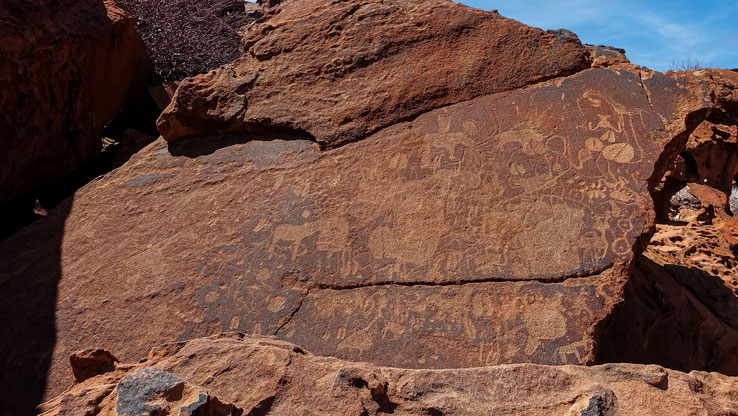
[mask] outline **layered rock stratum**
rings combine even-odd
[[[209,72],[182,80],[157,122],[162,136],[116,169],[92,181],[40,219],[0,243],[0,291],[14,294],[0,306],[3,396],[19,398],[25,411],[48,399],[41,409],[49,414],[133,414],[152,410],[209,414],[536,414],[729,414],[737,411],[733,375],[738,375],[738,327],[733,272],[738,234],[728,201],[737,169],[738,72],[712,69],[661,74],[629,63],[621,49],[583,44],[569,30],[543,31],[500,16],[443,0],[413,2],[290,0],[255,6],[241,32],[244,56]]]

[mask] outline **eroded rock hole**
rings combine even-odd
[[[656,230],[649,244],[632,265],[631,277],[625,291],[623,302],[605,328],[598,349],[597,362],[627,362],[659,365],[683,371],[700,370],[717,371],[730,375],[738,375],[738,358],[735,353],[738,348],[738,281],[734,276],[738,263],[738,220],[732,215],[738,209],[738,192],[735,179],[738,172],[736,119],[719,112],[718,117],[709,116],[697,124],[652,193],[657,216]]]
[[[687,186],[691,183],[707,185],[728,195],[732,195],[738,168],[738,155],[736,144],[738,133],[734,118],[719,112],[699,122],[689,135],[684,146],[676,157],[669,165],[660,182],[653,193],[654,204],[657,217],[660,221],[673,220],[684,220],[676,217],[682,208],[694,209],[695,200],[688,192]],[[730,212],[735,211],[729,207]]]
[[[735,178],[734,178],[730,196],[729,199],[729,205],[730,211],[734,216],[738,211],[738,185],[736,182]]]
[[[697,163],[693,156],[688,152],[685,151],[680,153],[680,157],[684,160],[685,168],[685,176],[690,177],[697,177],[698,175]]]

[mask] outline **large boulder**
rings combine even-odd
[[[425,113],[412,121],[395,124],[366,139],[334,150],[321,150],[316,143],[283,135],[236,135],[201,138],[168,144],[160,139],[113,172],[91,183],[41,221],[1,243],[0,285],[15,296],[4,303],[5,316],[17,316],[4,343],[13,368],[41,370],[50,361],[48,392],[58,394],[66,385],[66,357],[73,351],[95,345],[115,351],[121,360],[134,360],[159,343],[231,330],[274,335],[301,344],[319,354],[395,366],[423,368],[464,367],[504,363],[589,364],[596,362],[599,338],[616,305],[622,302],[632,258],[645,247],[654,218],[649,189],[665,173],[654,168],[665,152],[677,153],[671,132],[685,128],[685,116],[719,104],[704,100],[709,82],[671,90],[677,107],[665,117],[653,109],[638,72],[593,68],[564,79],[482,97]],[[29,330],[36,333],[34,346],[14,342]],[[654,97],[669,91],[651,89]]]
[[[655,220],[651,195],[696,126],[714,111],[731,111],[733,79],[716,70],[681,77],[647,72],[620,61],[610,67],[581,70],[587,59],[583,47],[566,32],[545,33],[498,16],[442,1],[353,4],[302,0],[277,5],[263,23],[252,26],[250,54],[232,65],[181,83],[161,125],[166,137],[145,148],[120,168],[92,182],[41,220],[0,244],[0,291],[15,294],[0,305],[2,335],[0,339],[8,381],[23,373],[34,391],[46,388],[47,396],[59,394],[68,384],[67,358],[72,352],[93,345],[113,351],[122,361],[140,360],[153,345],[231,330],[272,335],[304,346],[315,353],[382,365],[418,368],[467,367],[507,363],[590,364],[597,362],[602,336],[618,305],[623,305],[632,262],[648,242]],[[344,52],[350,57],[325,68],[325,59]],[[185,136],[236,131],[242,133],[178,140]],[[335,37],[338,50],[309,58],[332,45]],[[388,37],[370,36],[378,26]],[[611,403],[609,393],[594,402]]]
[[[166,140],[173,141],[186,137],[229,132],[258,131],[279,129],[313,137],[325,147],[360,139],[386,126],[412,118],[428,110],[483,95],[520,87],[554,77],[568,75],[589,66],[588,51],[573,34],[549,33],[500,16],[495,12],[484,12],[445,0],[426,0],[411,2],[373,0],[333,2],[322,0],[291,0],[268,11],[268,16],[252,25],[244,34],[246,55],[229,65],[183,81],[170,105],[158,122],[161,134]]]
[[[186,393],[201,390],[195,385],[206,385],[209,391],[236,406],[225,406],[211,398],[208,406],[198,401],[200,415],[231,415],[238,407],[247,415],[307,415],[312,414],[349,416],[391,414],[412,415],[595,415],[610,416],[670,414],[732,414],[738,406],[738,379],[714,373],[694,372],[687,374],[653,365],[612,364],[590,367],[523,364],[456,370],[411,370],[382,367],[315,356],[297,346],[266,337],[250,337],[235,333],[216,337],[195,339],[185,343],[165,345],[152,350],[145,362],[124,366],[75,385],[58,397],[41,407],[44,416],[58,416],[69,414],[106,415],[130,415],[124,410],[144,408],[146,397],[158,397],[148,393],[158,391],[170,391],[174,385],[183,385],[185,394],[163,394],[158,401],[149,401],[161,409],[165,406],[175,411],[167,414],[189,415],[188,407],[174,408],[193,396]],[[117,403],[117,413],[112,410]]]
[[[142,78],[140,64],[145,50],[136,32],[134,19],[116,6],[112,1],[92,0],[6,0],[0,6],[0,207],[34,190],[79,168],[96,156],[101,150],[101,130],[118,112],[126,101],[135,94]]]

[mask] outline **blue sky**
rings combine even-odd
[[[602,44],[623,48],[632,63],[663,71],[670,69],[672,61],[698,61],[702,67],[738,68],[738,0],[689,1],[683,0],[656,0],[652,1],[618,0],[603,1],[565,0],[461,0],[460,2],[484,10],[497,9],[501,15],[518,20],[526,24],[547,29],[565,28],[575,32],[583,43]]]

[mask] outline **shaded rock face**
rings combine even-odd
[[[0,7],[0,133],[0,207],[35,190],[39,186],[76,170],[98,154],[101,147],[100,132],[105,123],[111,120],[129,98],[136,93],[141,77],[138,67],[143,54],[143,47],[136,33],[134,20],[111,2],[96,0],[69,1],[25,0],[6,0]]]
[[[611,322],[604,331],[599,362],[622,361],[642,363],[655,363],[682,370],[698,368],[734,375],[738,374],[738,321],[735,317],[738,310],[738,281],[736,277],[738,246],[738,220],[733,216],[725,190],[730,192],[736,171],[736,113],[715,111],[708,114],[702,122],[696,121],[683,149],[656,189],[656,199],[666,196],[674,189],[687,185],[671,198],[671,210],[661,212],[671,220],[658,223],[650,244],[635,264],[633,275],[626,288],[624,306],[616,311]]]
[[[109,352],[102,349],[89,349],[84,351],[76,352],[70,356],[70,364],[76,381],[80,382],[99,374],[113,370],[118,359]]]
[[[4,238],[8,228],[15,228],[16,203],[22,204],[40,188],[80,168],[99,154],[101,146],[100,130],[113,118],[130,96],[136,93],[140,74],[136,71],[144,50],[135,30],[135,21],[111,2],[93,1],[8,0],[0,3],[0,212],[4,216],[0,226],[0,238]],[[0,319],[0,348],[4,355],[0,362],[0,384],[3,388],[4,413],[33,414],[33,408],[42,398],[50,356],[53,349],[56,284],[60,272],[59,257],[64,219],[71,205],[70,201],[61,203],[43,226],[43,238],[51,248],[38,258],[33,250],[22,255],[25,261],[45,270],[45,279],[33,281],[0,282],[3,293],[13,293],[16,288],[33,295],[17,301],[11,309],[2,309],[8,315]],[[8,259],[5,253],[0,256],[0,268],[5,269]],[[32,200],[27,208],[28,215],[34,209]],[[18,327],[18,317],[27,324]]]
[[[360,139],[386,126],[415,117],[425,111],[486,94],[517,88],[546,79],[570,74],[588,66],[587,51],[576,38],[559,36],[506,19],[493,12],[485,12],[443,0],[425,0],[417,2],[293,0],[270,9],[266,18],[254,24],[243,36],[247,55],[222,68],[183,81],[170,105],[158,122],[160,132],[167,141],[174,141],[186,137],[220,133],[283,129],[313,137],[325,147]]]
[[[738,375],[738,332],[735,323],[736,295],[719,279],[703,269],[682,266],[662,259],[652,260],[653,254],[648,252],[638,258],[624,295],[623,307],[615,312],[608,326],[603,330],[597,362],[655,363],[675,369],[688,370],[697,368],[732,375]]]
[[[106,406],[117,392],[119,406],[125,391],[151,391],[153,386],[183,384],[196,392],[194,385],[207,385],[212,394],[231,402],[246,414],[300,415],[305,414],[338,415],[378,415],[387,413],[413,415],[474,415],[497,414],[554,415],[716,414],[730,414],[738,408],[736,379],[722,375],[694,372],[687,374],[652,365],[613,364],[593,367],[563,366],[556,367],[525,364],[457,370],[415,370],[388,368],[315,356],[294,345],[269,338],[228,334],[217,337],[196,339],[184,343],[166,345],[151,351],[147,360],[138,364],[126,366],[75,385],[59,397],[41,407],[44,416],[61,415],[64,404],[73,403],[100,389],[108,388],[107,396],[101,400],[102,407],[89,415],[105,414]]]

